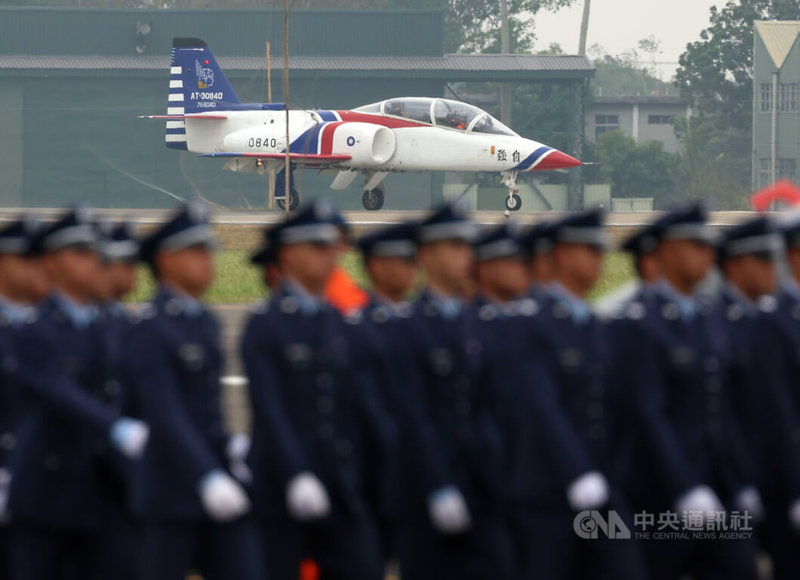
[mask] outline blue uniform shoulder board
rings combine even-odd
[[[264,314],[268,312],[270,308],[270,304],[266,300],[251,306],[250,311],[253,314]]]

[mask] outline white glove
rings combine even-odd
[[[0,525],[7,524],[11,521],[11,516],[8,510],[8,501],[12,477],[10,471],[6,468],[0,468]]]
[[[251,445],[251,439],[248,435],[242,434],[235,434],[229,440],[226,450],[226,454],[229,460],[229,467],[232,474],[241,482],[248,484],[252,482],[252,473],[246,461]]]
[[[789,511],[789,519],[791,524],[795,531],[800,532],[800,498],[793,500],[790,506]]]
[[[444,534],[457,534],[467,531],[471,526],[471,517],[465,499],[459,490],[454,486],[446,486],[431,494],[428,501],[429,516],[436,530]]]
[[[604,475],[597,471],[590,471],[579,477],[568,486],[567,491],[567,496],[568,502],[571,508],[576,511],[581,511],[595,509],[601,507],[607,503],[609,499],[609,485]]]
[[[703,512],[707,514],[709,512],[720,512],[725,511],[723,504],[715,493],[710,487],[703,485],[699,485],[689,490],[676,501],[676,510],[678,513],[687,512]]]
[[[139,459],[143,454],[149,438],[150,430],[148,425],[140,420],[127,417],[122,417],[112,424],[110,432],[110,438],[112,443],[117,450],[130,459]]]
[[[201,502],[206,512],[213,520],[221,522],[231,521],[247,513],[250,509],[250,501],[244,489],[236,480],[220,469],[216,469],[205,475],[199,483],[199,491]]]
[[[288,484],[286,495],[288,510],[293,517],[300,521],[309,521],[324,518],[330,514],[331,508],[329,496],[322,482],[312,472],[302,472],[291,479]]]
[[[739,509],[748,513],[753,519],[756,522],[763,520],[765,513],[765,509],[760,494],[756,488],[752,486],[748,486],[739,491],[736,497],[735,504]]]

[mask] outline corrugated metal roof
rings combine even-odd
[[[0,53],[26,55],[104,55],[137,56],[136,47],[141,40],[145,43],[148,55],[169,55],[173,37],[188,36],[203,38],[216,53],[243,56],[265,54],[265,41],[271,41],[273,56],[281,54],[283,45],[283,10],[257,9],[191,9],[187,10],[70,8],[52,7],[0,7]],[[333,54],[356,55],[425,55],[440,56],[443,52],[443,13],[435,11],[405,11],[293,10],[290,17],[290,54],[307,56]],[[142,39],[136,37],[139,23],[149,25],[149,33]]]
[[[781,69],[800,33],[800,22],[796,21],[755,21],[755,28],[757,33],[762,39],[768,52],[774,63],[776,68]]]
[[[445,74],[457,76],[464,73],[500,77],[505,75],[522,76],[534,76],[538,73],[546,73],[552,78],[560,76],[564,78],[589,77],[594,75],[594,67],[586,57],[563,55],[478,55],[448,54],[441,57],[401,57],[315,56],[289,57],[290,70],[341,75],[356,73],[367,73],[379,76],[395,73],[409,73],[413,76],[429,76],[424,73]],[[166,71],[169,65],[169,57],[140,56],[136,57],[120,56],[55,56],[33,55],[0,55],[0,70],[19,71]],[[231,71],[256,71],[265,69],[265,59],[261,57],[217,57],[223,69]],[[272,70],[280,70],[282,65],[281,59],[273,59]]]

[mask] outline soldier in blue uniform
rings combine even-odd
[[[409,578],[463,579],[506,578],[513,574],[513,550],[507,527],[502,516],[505,475],[502,445],[496,412],[499,393],[495,387],[484,337],[477,331],[474,310],[463,301],[463,292],[469,289],[476,229],[459,203],[443,206],[422,222],[418,231],[418,260],[427,277],[427,287],[414,305],[411,317],[401,321],[398,342],[409,350],[398,354],[402,361],[404,392],[411,407],[417,410],[419,439],[408,441],[413,459],[411,478],[414,493],[405,510],[409,518],[400,531],[399,543],[401,574]]]
[[[524,295],[529,286],[529,280],[524,261],[525,254],[521,230],[518,222],[508,221],[485,232],[475,241],[476,273],[479,299],[477,304],[510,304]]]
[[[98,458],[112,448],[126,457],[135,458],[141,455],[148,438],[148,427],[140,421],[126,417],[102,401],[104,357],[104,345],[96,320],[96,311],[90,303],[98,268],[96,229],[84,207],[67,212],[45,230],[40,241],[45,266],[54,285],[54,291],[40,309],[38,318],[19,332],[17,358],[7,364],[17,364],[23,400],[15,447],[8,462],[13,476],[9,502],[14,518],[12,557],[16,578],[116,578],[115,563],[104,556],[102,539],[108,496],[98,472]]]
[[[731,355],[718,328],[712,306],[696,300],[692,293],[714,264],[713,233],[706,224],[706,212],[698,205],[670,213],[659,228],[657,253],[662,276],[649,298],[629,305],[617,339],[623,377],[628,383],[635,410],[630,420],[635,426],[633,468],[628,470],[626,487],[635,512],[651,514],[655,522],[677,519],[678,531],[690,532],[711,525],[718,532],[729,530],[734,521],[746,532],[748,520],[739,517],[737,501],[753,482],[748,479],[748,457],[744,439],[732,410],[730,387]],[[756,578],[754,545],[747,539],[725,541],[688,538],[643,542],[651,577],[674,580],[687,572],[698,578]]]
[[[621,249],[631,255],[636,276],[636,280],[626,284],[604,296],[595,303],[595,312],[605,318],[613,318],[621,314],[631,302],[643,300],[653,287],[660,277],[656,252],[658,243],[656,233],[660,227],[660,219],[640,229],[622,242]]]
[[[553,282],[552,251],[553,245],[551,235],[550,222],[541,222],[531,227],[521,241],[527,252],[527,260],[531,297],[540,302],[544,302],[548,300],[550,284]]]
[[[149,265],[158,283],[158,292],[135,327],[130,355],[132,362],[130,376],[136,406],[152,429],[151,443],[135,473],[132,502],[135,514],[142,519],[143,535],[141,578],[181,580],[189,569],[199,569],[206,578],[264,578],[264,573],[255,524],[247,517],[251,502],[242,483],[230,473],[232,437],[225,430],[221,409],[220,374],[223,363],[217,322],[199,299],[213,281],[212,251],[216,244],[208,220],[208,208],[194,201],[179,208],[171,218],[142,241],[139,257]]]
[[[370,475],[368,495],[378,520],[384,559],[389,560],[396,556],[396,532],[403,515],[403,495],[405,488],[403,476],[409,473],[410,465],[401,463],[401,458],[408,460],[408,453],[400,453],[405,431],[417,429],[413,409],[408,409],[399,367],[400,361],[396,353],[403,346],[398,344],[398,322],[410,315],[410,305],[407,300],[416,280],[416,238],[417,224],[408,222],[377,229],[359,238],[356,244],[362,255],[366,273],[371,283],[368,304],[360,315],[361,323],[353,326],[354,334],[361,340],[378,387],[380,397],[392,421],[386,425],[390,437],[382,450],[376,444],[364,457],[373,467],[366,472]],[[382,453],[391,455],[383,458],[375,458]]]
[[[796,436],[800,431],[796,410],[791,403],[789,382],[795,380],[786,361],[780,330],[776,331],[765,317],[777,309],[777,301],[772,295],[778,284],[777,260],[784,241],[767,217],[759,217],[727,230],[720,246],[719,263],[725,278],[718,307],[722,331],[732,355],[731,383],[734,406],[748,445],[755,483],[759,489],[746,490],[740,494],[739,508],[748,510],[755,520],[762,519],[763,544],[772,557],[774,578],[797,578],[800,573],[800,562],[797,557],[800,540],[797,515],[800,510],[800,442]],[[788,350],[793,359],[796,346],[792,345]]]
[[[537,300],[525,295],[530,288],[526,260],[529,255],[519,225],[511,220],[499,225],[487,228],[474,243],[476,261],[475,272],[478,291],[473,311],[476,327],[481,337],[496,379],[493,386],[497,392],[494,399],[498,401],[496,412],[503,442],[505,481],[502,499],[503,516],[513,537],[515,553],[515,574],[519,574],[526,560],[529,547],[525,541],[526,520],[523,514],[525,491],[520,489],[519,474],[529,460],[525,455],[524,424],[531,418],[522,416],[519,410],[520,390],[532,388],[520,378],[520,361],[529,359],[531,355],[522,344],[520,331],[532,323],[540,308]]]
[[[248,459],[253,475],[253,500],[263,537],[271,576],[276,579],[295,579],[302,561],[313,558],[324,578],[381,579],[383,570],[376,526],[365,496],[366,478],[363,457],[370,438],[384,421],[375,398],[377,389],[369,380],[369,366],[361,357],[354,335],[339,313],[323,300],[324,287],[336,263],[341,235],[338,214],[328,202],[320,199],[302,209],[268,233],[268,251],[260,251],[256,257],[274,255],[280,271],[280,282],[267,303],[257,308],[249,322],[242,343],[242,355],[249,381],[249,390],[253,413],[253,445]]]
[[[17,422],[21,413],[19,385],[13,362],[16,358],[16,337],[18,330],[34,313],[29,304],[34,297],[31,292],[32,249],[39,223],[32,219],[23,219],[6,224],[0,231],[0,357],[4,362],[0,376],[0,580],[11,579],[10,552],[10,531],[11,515],[8,509],[8,498],[12,477],[8,464],[9,456],[15,447]]]
[[[95,278],[94,300],[98,310],[98,325],[104,345],[104,367],[103,390],[99,397],[108,407],[126,415],[137,416],[140,412],[134,407],[129,384],[125,384],[127,374],[126,365],[131,363],[128,356],[132,326],[131,316],[120,302],[133,288],[136,279],[139,245],[129,224],[102,222],[98,224],[99,239],[98,248],[100,259],[99,273]],[[141,541],[138,525],[130,511],[130,490],[135,463],[114,453],[108,453],[98,457],[98,471],[109,499],[103,530],[103,553],[116,564],[118,578],[131,580],[138,578],[139,552]]]
[[[522,514],[528,516],[522,531],[526,547],[522,578],[645,578],[644,562],[636,541],[587,540],[576,533],[576,522],[581,523],[590,510],[613,510],[628,526],[632,526],[632,513],[620,491],[625,455],[625,394],[614,374],[615,356],[611,329],[594,315],[586,299],[601,275],[604,254],[608,241],[602,224],[603,212],[591,211],[572,215],[550,226],[554,280],[548,300],[537,317],[529,323],[524,343],[527,355],[519,365],[523,376],[519,407],[528,428],[524,437],[527,453],[521,478],[526,496]]]
[[[369,312],[373,312],[382,306],[388,308],[390,315],[400,314],[399,308],[405,309],[408,305],[407,299],[415,284],[417,271],[416,260],[416,233],[418,224],[409,222],[378,229],[358,239],[356,245],[363,255],[365,270],[371,283]]]

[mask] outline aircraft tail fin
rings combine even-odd
[[[240,103],[239,99],[206,43],[197,38],[174,38],[171,60],[167,116],[176,116],[215,112]],[[171,148],[187,150],[185,119],[166,121],[166,145]]]

